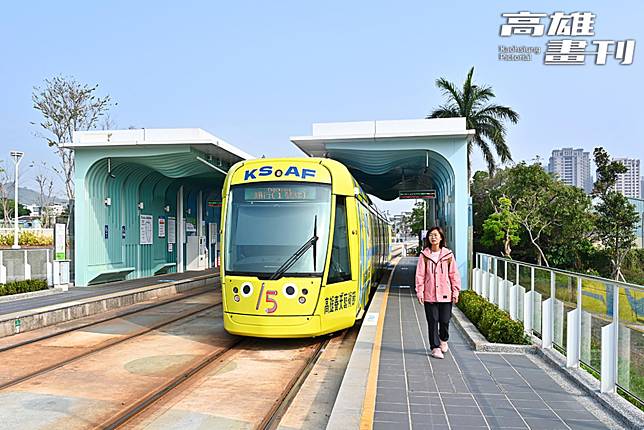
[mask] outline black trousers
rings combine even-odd
[[[433,303],[425,302],[424,305],[426,318],[428,325],[429,340],[431,349],[438,348],[440,345],[440,341],[448,341],[449,335],[449,323],[452,311],[452,302],[440,303]]]

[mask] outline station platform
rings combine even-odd
[[[472,350],[453,318],[450,327],[449,350],[443,359],[431,358],[423,307],[416,300],[414,286],[416,257],[401,258],[394,271],[387,288],[381,286],[364,322],[351,358],[327,428],[420,429],[597,429],[620,428],[618,424],[597,406],[589,396],[569,384],[562,383],[534,354],[500,353],[483,353]],[[377,327],[369,327],[369,312],[378,317]],[[385,309],[384,319],[378,316]],[[366,345],[373,345],[370,352]]]
[[[89,287],[72,287],[66,291],[48,295],[21,299],[0,303],[0,338],[17,333],[36,329],[59,323],[114,310],[148,300],[152,300],[197,288],[204,287],[213,283],[215,278],[219,278],[219,270],[192,271],[107,283]]]

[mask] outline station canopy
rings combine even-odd
[[[386,201],[397,199],[400,191],[426,190],[435,189],[441,198],[453,194],[455,176],[460,175],[467,177],[466,165],[463,165],[463,147],[473,134],[473,130],[467,130],[465,118],[448,118],[444,119],[426,119],[325,123],[313,124],[312,135],[291,137],[291,141],[306,154],[310,156],[331,158],[343,162],[366,192]]]
[[[208,178],[225,176],[227,169],[233,164],[241,160],[255,158],[250,155],[219,138],[199,128],[187,128],[185,129],[150,129],[87,131],[75,132],[73,142],[65,145],[82,153],[87,149],[95,148],[103,151],[104,157],[110,157],[112,162],[125,161],[136,169],[137,165],[151,169],[168,178]]]
[[[132,279],[177,271],[205,269],[217,264],[217,244],[220,209],[215,202],[221,201],[221,189],[228,170],[236,162],[254,157],[200,128],[183,129],[148,129],[85,131],[74,132],[73,141],[65,146],[75,151],[74,184],[75,188],[74,219],[75,237],[83,239],[74,242],[75,284],[81,286],[126,279]],[[208,254],[203,250],[208,246]]]

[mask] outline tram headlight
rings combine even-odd
[[[285,297],[290,298],[294,298],[297,294],[298,290],[296,285],[292,284],[285,284],[283,288],[283,293]]]
[[[235,294],[234,296],[234,300],[235,302],[239,302],[240,300],[240,299],[239,295]]]
[[[304,304],[306,302],[306,298],[302,296],[300,297],[299,297],[298,301],[300,304]]]
[[[252,283],[248,282],[245,283],[241,285],[241,296],[245,297],[249,297],[252,295],[253,291],[253,287]]]

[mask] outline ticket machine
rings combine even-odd
[[[206,236],[201,236],[193,235],[187,237],[186,250],[186,254],[187,270],[203,270],[207,268],[207,259]]]

